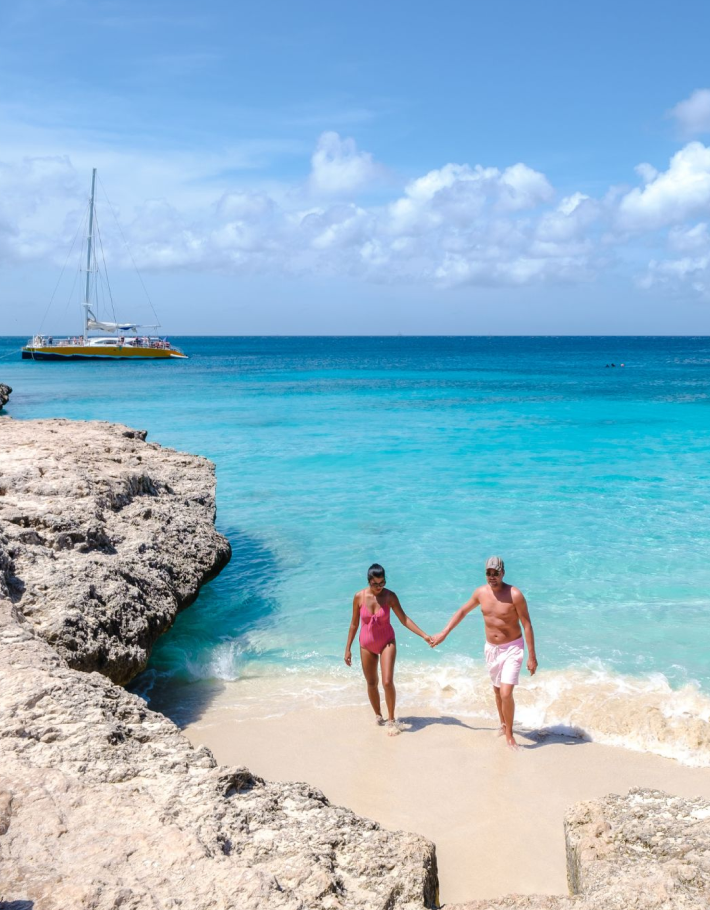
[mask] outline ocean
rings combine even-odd
[[[494,553],[505,557],[507,579],[528,597],[540,667],[533,680],[524,672],[517,694],[517,720],[531,728],[561,730],[710,766],[710,338],[589,337],[281,338],[184,337],[174,339],[190,360],[165,363],[36,363],[18,359],[24,338],[0,338],[0,379],[15,389],[5,412],[16,418],[61,417],[115,421],[149,430],[149,440],[209,457],[218,465],[218,527],[232,542],[234,559],[156,645],[148,670],[131,686],[180,723],[191,721],[215,693],[229,684],[237,709],[273,716],[299,705],[366,704],[362,674],[342,662],[353,597],[372,561],[382,563],[405,609],[428,634],[438,631],[484,579],[484,559]],[[482,658],[483,626],[476,611],[436,651],[398,625],[397,685],[401,705],[423,704],[453,714],[490,716],[492,703]]]

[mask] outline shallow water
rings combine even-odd
[[[698,698],[688,716],[710,708],[710,497],[710,339],[696,338],[176,338],[191,359],[172,363],[34,363],[0,358],[0,380],[15,387],[7,412],[19,418],[51,416],[113,420],[148,429],[153,441],[204,454],[218,464],[218,526],[233,542],[234,560],[156,646],[147,676],[136,682],[169,712],[178,713],[191,685],[201,680],[263,680],[264,687],[305,673],[334,694],[342,683],[342,657],[353,592],[363,586],[367,565],[380,561],[405,608],[426,631],[436,632],[482,578],[483,561],[493,552],[506,557],[507,576],[527,595],[538,643],[539,683],[580,673],[644,691],[660,685],[670,706],[681,688]],[[399,672],[418,680],[459,672],[461,679],[481,671],[482,624],[475,613],[435,653],[403,629],[398,630]],[[1,358],[25,339],[1,339]]]

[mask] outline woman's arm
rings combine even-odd
[[[430,637],[417,626],[404,612],[397,596],[394,592],[390,592],[390,606],[401,623],[409,630],[423,638],[429,643]]]
[[[360,606],[358,593],[353,597],[353,609],[352,616],[349,628],[344,658],[346,665],[351,666],[352,657],[351,654],[351,648],[353,641],[358,629],[360,617]]]

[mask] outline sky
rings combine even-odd
[[[167,334],[323,335],[432,334],[710,334],[710,5],[707,0],[483,3],[466,0],[337,3],[318,0],[139,0],[2,0],[0,18],[0,335],[79,332],[80,249],[93,166],[98,168],[97,213],[115,313],[122,321],[152,317],[144,286]]]

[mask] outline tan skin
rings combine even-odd
[[[487,642],[493,645],[503,645],[517,640],[524,634],[528,652],[527,668],[531,676],[535,673],[538,665],[535,649],[534,634],[525,598],[519,589],[502,581],[504,573],[487,568],[486,573],[487,583],[476,589],[467,602],[454,613],[446,627],[431,639],[431,647],[436,647],[472,610],[480,605],[483,616]],[[515,706],[512,684],[503,684],[499,687],[493,686],[500,723],[500,733],[505,736],[508,746],[514,749],[519,748],[513,736],[513,726]]]
[[[380,608],[389,604],[390,610],[405,627],[421,637],[431,644],[432,639],[417,626],[405,613],[396,594],[385,587],[386,581],[384,577],[379,578],[375,577],[369,583],[368,587],[354,594],[352,614],[345,651],[344,660],[347,666],[352,666],[351,648],[359,627],[361,605],[374,614]],[[382,718],[378,674],[378,663],[381,671],[389,722],[394,726],[395,714],[396,692],[393,679],[397,645],[393,642],[385,646],[380,655],[375,654],[360,646],[360,653],[363,672],[366,681],[369,701],[380,723]]]

